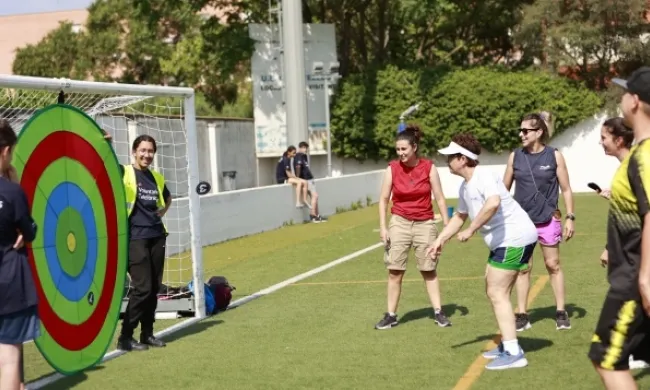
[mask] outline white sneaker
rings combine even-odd
[[[632,370],[638,369],[642,369],[650,367],[650,364],[649,364],[644,361],[638,360],[634,360],[633,356],[630,356],[629,361],[629,368]]]

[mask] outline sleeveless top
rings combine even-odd
[[[559,184],[557,176],[557,164],[555,156],[555,148],[546,146],[540,153],[531,154],[523,148],[515,149],[513,166],[515,185],[514,198],[528,214],[532,221],[536,224],[550,222],[554,212],[558,209],[559,191]]]
[[[429,175],[433,164],[431,160],[420,158],[417,165],[413,167],[409,167],[396,160],[389,163],[392,175],[392,201],[393,205],[390,212],[394,215],[398,215],[410,221],[426,221],[434,218],[432,202],[432,190]]]

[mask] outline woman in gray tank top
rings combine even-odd
[[[546,145],[550,136],[546,117],[540,114],[529,114],[522,119],[519,135],[522,141],[522,147],[515,150],[509,157],[504,178],[505,187],[510,190],[514,180],[515,184],[514,199],[522,206],[538,229],[538,241],[542,249],[545,265],[549,274],[556,301],[556,329],[571,329],[570,320],[565,308],[564,274],[560,266],[559,253],[559,244],[563,237],[566,242],[574,235],[574,205],[568,172],[563,155],[556,149]],[[515,315],[517,331],[523,331],[531,327],[527,310],[527,302],[530,285],[530,272],[532,268],[532,258],[529,270],[519,274],[516,284],[518,307]],[[564,199],[566,210],[566,220],[563,232],[560,211],[558,205],[560,188]]]

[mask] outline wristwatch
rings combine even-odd
[[[566,215],[566,219],[570,220],[575,221],[575,215],[573,213],[569,213]]]

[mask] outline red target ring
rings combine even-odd
[[[103,198],[106,222],[107,238],[107,255],[106,276],[96,308],[87,320],[79,324],[71,324],[62,319],[51,306],[40,283],[35,283],[39,300],[39,315],[42,322],[48,324],[47,331],[60,346],[71,351],[79,351],[90,345],[95,339],[101,330],[108,316],[111,306],[117,278],[118,264],[118,221],[115,213],[116,205],[115,197],[109,176],[104,167],[105,163],[89,142],[73,132],[63,131],[55,131],[43,139],[37,146],[26,163],[22,175],[21,184],[26,194],[31,209],[37,189],[37,181],[49,165],[58,159],[66,157],[77,161],[87,168],[96,181],[97,186]],[[37,272],[34,256],[30,246],[28,245],[29,262],[33,274]]]

